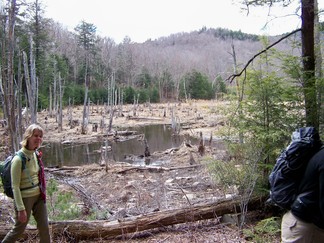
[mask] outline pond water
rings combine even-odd
[[[49,167],[60,166],[73,166],[82,165],[100,162],[102,156],[100,150],[105,146],[105,142],[98,142],[87,144],[74,144],[46,143],[45,140],[43,149],[42,147],[44,164]],[[131,131],[136,131],[136,134],[144,134],[147,140],[149,148],[151,154],[156,151],[163,151],[167,149],[180,146],[182,143],[184,138],[181,136],[173,136],[170,126],[164,125],[151,125],[140,127],[127,129]],[[117,142],[109,141],[107,145],[111,147],[111,151],[108,151],[106,155],[109,160],[126,162],[130,162],[126,157],[129,155],[134,155],[138,156],[144,154],[145,147],[144,142],[136,138],[135,138],[121,142]],[[196,144],[199,140],[192,138],[191,140],[192,144]],[[144,161],[140,160],[137,162],[141,163]]]

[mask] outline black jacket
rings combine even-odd
[[[324,229],[324,150],[323,148],[313,156],[309,162],[306,169],[302,180],[299,189],[299,195],[293,204],[291,210],[294,215],[304,221],[308,222],[313,223],[319,227]]]

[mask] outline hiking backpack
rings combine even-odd
[[[6,195],[11,198],[13,198],[13,194],[11,182],[11,163],[16,154],[17,155],[20,157],[20,158],[22,162],[22,172],[26,167],[26,159],[22,152],[20,151],[19,151],[13,155],[9,155],[4,161],[0,163],[0,174],[2,182],[5,195]]]
[[[307,165],[312,156],[320,150],[322,146],[322,143],[320,139],[319,134],[314,127],[302,127],[292,133],[292,138],[290,143],[279,156],[276,161],[276,163],[269,176],[270,190],[270,197],[269,201],[284,209],[289,209],[298,195],[298,190],[301,179],[304,174]]]

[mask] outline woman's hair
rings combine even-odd
[[[28,140],[33,134],[35,130],[37,130],[41,132],[43,134],[44,134],[44,130],[43,129],[40,125],[36,124],[31,124],[26,130],[23,136],[23,139],[20,144],[24,147],[27,147]]]

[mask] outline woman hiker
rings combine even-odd
[[[46,191],[44,171],[44,167],[37,150],[42,143],[44,131],[42,127],[36,124],[31,124],[26,130],[23,136],[23,139],[21,143],[22,148],[20,150],[25,157],[26,165],[26,169],[22,170],[22,162],[20,156],[15,156],[12,161],[11,170],[11,174],[12,188],[14,196],[15,218],[15,223],[12,229],[10,230],[2,241],[2,243],[13,243],[21,237],[26,227],[32,213],[36,221],[39,235],[40,243],[51,243],[49,231],[47,210],[46,205]]]

